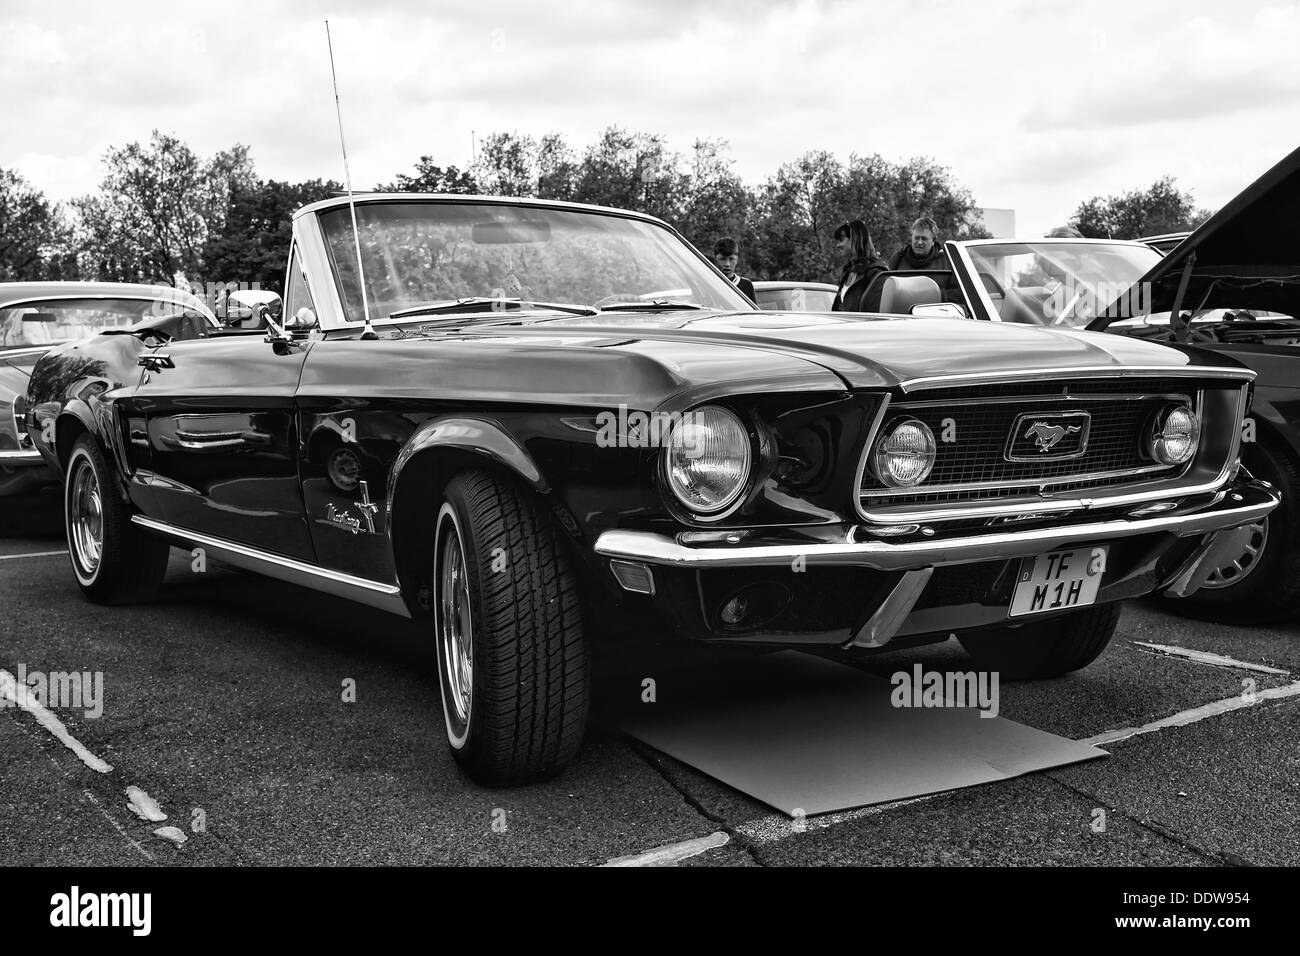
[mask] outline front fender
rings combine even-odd
[[[484,417],[447,417],[426,422],[414,433],[399,452],[389,472],[386,499],[386,530],[402,590],[413,617],[427,612],[427,597],[421,590],[431,570],[431,541],[440,488],[458,468],[474,461],[490,463],[515,475],[538,493],[547,493],[549,488],[532,456],[495,420]],[[410,488],[421,491],[412,499]],[[421,500],[430,506],[420,507]]]
[[[404,470],[410,461],[418,455],[432,449],[455,450],[481,456],[512,471],[537,491],[545,494],[549,489],[536,463],[524,448],[494,419],[475,417],[451,417],[427,422],[414,433],[399,453],[390,471],[387,490],[387,500],[391,503]]]

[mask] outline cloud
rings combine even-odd
[[[537,136],[556,130],[579,150],[609,125],[665,135],[670,149],[686,154],[696,138],[726,138],[739,175],[756,183],[805,151],[935,157],[987,206],[1016,208],[1021,224],[1050,226],[1090,195],[1136,188],[1170,172],[1205,205],[1218,204],[1295,145],[1300,10],[1291,5],[1239,4],[1229,8],[1208,0],[1014,2],[997,6],[917,0],[883,11],[852,0],[736,0],[535,4],[490,0],[434,7],[416,0],[380,0],[340,13],[282,0],[229,0],[216,9],[145,0],[115,4],[8,0],[0,14],[0,167],[14,168],[61,201],[96,187],[105,148],[147,138],[154,127],[175,134],[204,156],[237,142],[248,144],[262,176],[293,180],[343,177],[322,20],[330,19],[353,175],[359,189],[391,179],[427,153],[443,164],[468,165],[474,136],[512,130]]]

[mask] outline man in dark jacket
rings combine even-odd
[[[727,278],[752,302],[756,302],[755,290],[751,280],[737,274],[736,269],[739,260],[737,240],[730,237],[722,237],[715,242],[714,251],[715,262]]]
[[[937,240],[937,228],[933,219],[925,215],[913,223],[911,229],[911,242],[896,252],[889,262],[890,271],[909,270],[938,270],[951,271],[951,265],[943,248]]]

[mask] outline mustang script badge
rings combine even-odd
[[[379,506],[371,501],[368,490],[368,482],[362,480],[359,485],[361,493],[361,501],[354,505],[361,513],[361,517],[357,518],[346,508],[340,509],[332,502],[327,505],[325,517],[325,521],[340,527],[354,535],[361,533],[363,521],[365,533],[375,534],[374,518]]]

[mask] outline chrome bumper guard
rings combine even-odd
[[[918,540],[854,541],[854,528],[814,528],[781,534],[770,529],[683,533],[673,536],[647,531],[613,530],[602,533],[596,541],[595,552],[605,558],[690,569],[792,565],[797,560],[820,566],[854,566],[886,571],[898,571],[1029,556],[1088,541],[1103,541],[1166,532],[1182,537],[1204,535],[1255,522],[1275,509],[1281,498],[1267,483],[1246,480],[1216,494],[1212,501],[1195,508],[1189,506],[1150,517],[1066,524],[1055,527]]]

